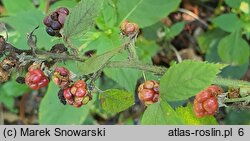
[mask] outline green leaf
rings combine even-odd
[[[88,59],[84,62],[80,63],[78,63],[78,67],[79,71],[83,72],[82,73],[82,74],[87,75],[95,72],[101,69],[103,66],[104,65],[114,56],[122,49],[120,48],[116,48],[108,52],[104,53],[100,55],[94,56]]]
[[[109,29],[110,28],[114,27],[117,22],[117,14],[116,9],[112,1],[113,0],[105,0],[103,4],[103,8],[100,15],[97,20],[97,25],[100,29],[105,30]]]
[[[126,91],[115,89],[109,89],[102,93],[101,93],[99,98],[100,98],[101,105],[104,110],[108,112],[115,113],[121,112],[122,111],[128,108],[134,104],[134,98],[132,94]]]
[[[156,103],[149,106],[148,106],[143,115],[141,123],[145,125],[172,125],[183,124],[181,120],[177,114],[167,102],[165,102],[161,101],[161,102]]]
[[[1,91],[0,98],[0,104],[1,102],[5,105],[4,106],[11,110],[15,109],[14,108],[14,98],[10,96],[9,96],[5,93]]]
[[[64,33],[63,33],[66,39],[75,36],[82,34],[86,34],[86,33],[94,24],[95,20],[97,17],[102,7],[103,0],[94,0],[96,1],[90,0],[81,0],[77,6],[73,9],[71,10],[69,15],[66,19],[64,27]]]
[[[223,14],[213,19],[212,22],[217,26],[223,30],[227,31],[228,32],[233,32],[242,28],[243,26],[243,25],[242,21],[238,18],[236,14],[230,13],[228,14]]]
[[[160,97],[168,101],[172,101],[185,100],[195,95],[202,90],[208,86],[211,85],[212,81],[216,78],[216,75],[220,72],[220,68],[225,67],[219,64],[210,64],[212,63],[194,61],[186,60],[188,61],[183,61],[183,62],[170,67],[168,71],[163,76],[160,81],[161,86],[160,87]]]
[[[141,33],[145,39],[150,40],[156,40],[160,37],[158,37],[158,32],[156,32],[163,28],[165,26],[162,22],[158,22],[154,24],[147,27],[143,28],[143,32]]]
[[[218,125],[218,124],[215,118],[213,117],[215,116],[208,116],[201,118],[197,118],[194,113],[193,108],[191,104],[188,104],[187,107],[180,107],[176,109],[176,111],[179,116],[182,120],[185,125]]]
[[[89,113],[89,110],[88,105],[90,104],[82,106],[81,108],[76,108],[72,106],[68,105],[65,105],[61,104],[58,98],[58,92],[59,90],[55,84],[51,83],[50,84],[48,90],[46,93],[45,97],[43,98],[41,103],[39,107],[39,124],[44,124],[49,125],[54,124],[52,125],[64,124],[62,125],[77,124],[82,124],[86,118]]]
[[[14,106],[14,101],[15,97],[21,96],[22,95],[30,89],[25,85],[18,84],[16,81],[12,80],[10,81],[9,81],[5,83],[0,85],[0,102],[3,102],[6,107],[11,110],[13,110]]]
[[[139,60],[143,61],[145,63],[152,64],[152,56],[154,56],[160,48],[158,44],[155,43],[157,42],[145,40],[138,40],[136,44],[136,48],[138,56],[139,56]]]
[[[43,18],[44,16],[42,12],[38,10],[34,9],[36,10],[31,10],[17,13],[15,16],[0,18],[0,21],[4,22],[11,26],[15,30],[15,34],[13,35],[12,33],[9,38],[9,39],[12,44],[18,48],[23,49],[29,49],[28,45],[27,44],[27,33],[29,33],[35,29],[35,27],[39,26],[39,27],[34,33],[36,36],[38,40],[37,41],[37,47],[40,48],[50,49],[53,44],[51,40],[51,36],[48,35],[45,30],[45,26],[43,23]]]
[[[249,64],[248,62],[242,65],[239,65],[235,66],[229,65],[221,70],[221,73],[219,75],[224,78],[229,78],[238,79],[242,78],[248,69],[248,64]],[[215,40],[211,41],[210,45],[205,55],[205,59],[206,61],[215,63],[222,62],[221,59],[218,54],[218,45],[222,37],[219,37]]]
[[[185,25],[185,22],[181,22],[177,23],[171,26],[169,30],[166,30],[166,36],[172,38],[173,38],[179,34],[183,29]]]
[[[229,6],[233,8],[239,8],[241,3],[241,2],[245,2],[250,3],[250,1],[248,0],[225,0],[225,3]]]
[[[98,35],[94,35],[96,36],[94,40],[90,41],[85,50],[84,51],[92,50],[96,50],[98,52],[95,54],[99,55],[104,53],[108,51],[113,49],[122,44],[121,40],[120,39],[119,30],[118,32],[114,31],[115,32],[114,34],[112,33],[111,35],[107,35],[103,33],[101,33],[97,36]],[[98,34],[97,32],[96,34]]]
[[[241,79],[246,73],[248,69],[249,63],[249,62],[248,60],[245,64],[234,66],[236,65],[230,65],[224,68],[220,74],[221,77],[236,79]]]
[[[71,8],[75,6],[76,6],[77,2],[73,0],[74,1],[66,0],[61,0],[59,1],[58,1],[50,6],[50,11],[52,11],[53,9],[53,11],[58,8],[60,7],[64,7]]]
[[[225,0],[225,3],[229,6],[233,8],[239,8],[241,1],[242,0]]]
[[[7,95],[12,97],[16,97],[22,95],[30,89],[25,85],[20,84],[19,85],[16,81],[12,80],[13,81],[9,81],[5,83],[0,86],[0,91],[3,92],[3,90],[6,94]]]
[[[35,8],[31,1],[29,0],[2,0],[3,3],[5,8],[6,9],[8,14],[13,15],[18,14],[20,12],[31,10],[33,9],[34,11]]]
[[[137,81],[139,77],[139,71],[134,69],[124,68],[108,68],[104,70],[105,75],[107,76],[116,82],[122,87],[124,88],[128,91],[132,93],[136,92],[135,91]]]
[[[121,22],[126,19],[131,20],[129,21],[136,22],[140,27],[144,28],[143,27],[149,26],[159,21],[170,13],[177,9],[181,1],[179,0],[134,0],[130,1],[122,0],[117,0],[118,20],[120,22]]]
[[[218,53],[223,62],[229,63],[233,65],[240,65],[244,64],[248,61],[249,57],[249,46],[247,42],[241,38],[240,32],[234,32],[229,35],[223,38],[220,42],[218,46]]]
[[[212,30],[210,30],[207,32],[206,32],[198,37],[197,39],[199,46],[201,49],[202,53],[205,53],[216,44],[217,44],[217,41],[218,43],[221,39],[222,38],[227,35],[226,32],[223,31],[218,28]]]
[[[243,110],[243,107],[242,110],[235,110],[235,108],[231,107],[229,109],[228,107],[226,113],[227,115],[223,121],[225,122],[222,122],[226,125],[249,125],[250,123],[250,114],[249,110]]]

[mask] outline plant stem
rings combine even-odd
[[[58,60],[62,61],[73,60],[81,62],[83,62],[89,57],[81,56],[82,57],[78,56],[71,55],[64,53],[57,54],[44,51],[41,51],[37,52],[35,57],[31,55],[25,54],[18,55],[23,57],[21,57],[23,61],[43,61]]]
[[[64,61],[69,60],[73,60],[81,62],[84,62],[88,57],[83,56],[74,54],[60,53],[61,54],[52,53],[48,51],[36,50],[36,57],[32,56],[32,51],[30,50],[23,50],[16,48],[10,44],[6,43],[6,51],[10,52],[14,52],[21,56],[23,61],[27,61],[25,60],[32,61],[36,61],[55,60],[59,60]],[[128,60],[122,61],[111,61],[107,63],[106,67],[113,68],[129,68],[136,69],[153,73],[157,75],[164,75],[167,70],[167,68],[148,64],[145,64],[139,61],[134,46],[129,43],[126,43],[120,47],[120,51],[121,51],[127,47],[128,47],[132,50],[130,50],[133,57]],[[250,82],[240,80],[236,80],[228,79],[218,77],[211,83],[223,86],[234,87],[240,87],[245,86],[250,88]]]
[[[47,54],[42,53],[38,53],[37,57],[41,59],[47,59],[45,60],[50,59],[57,59],[66,61],[67,60],[73,60],[83,62],[89,57],[81,56],[77,56],[71,55],[64,53],[58,54],[47,52],[45,53]]]
[[[246,86],[250,87],[250,82],[239,80],[235,80],[223,78],[217,77],[214,81],[213,83],[218,85],[231,87],[235,87]]]
[[[71,43],[70,39],[66,38],[63,38],[64,43],[71,49],[74,55],[78,55],[78,51],[76,47]]]
[[[132,45],[131,43],[128,45],[129,57],[131,60],[138,60],[137,52],[136,51],[135,46],[132,42]]]
[[[246,96],[248,97],[237,98],[229,99],[225,99],[224,103],[237,102],[242,102],[247,101],[245,102],[250,102],[250,96]]]
[[[107,64],[107,67],[112,68],[128,68],[137,69],[145,71],[154,73],[158,75],[162,75],[166,72],[167,68],[163,67],[155,66],[147,64],[143,64],[142,62],[137,61],[133,61],[127,60],[129,61],[125,60],[127,61],[112,61]]]
[[[107,67],[112,68],[129,68],[138,69],[144,71],[151,72],[158,75],[163,75],[167,70],[167,68],[163,67],[146,64],[143,64],[142,62],[131,60],[128,60],[124,61],[112,61],[107,64]],[[213,84],[222,85],[220,86],[236,87],[245,86],[250,87],[250,82],[239,80],[229,79],[218,77],[213,81]]]

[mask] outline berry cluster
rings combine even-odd
[[[91,100],[91,96],[92,95],[88,94],[88,91],[87,86],[85,82],[81,80],[76,81],[72,86],[71,86],[67,88],[63,91],[64,98],[65,98],[67,103],[76,107],[82,107],[80,106],[85,105]]]
[[[138,96],[141,102],[142,102],[147,106],[156,102],[159,100],[159,83],[153,80],[149,80],[141,84],[138,88]]]
[[[70,85],[71,81],[70,75],[70,71],[66,68],[62,67],[56,67],[53,73],[52,79],[54,83],[60,87],[60,91],[58,93],[58,97],[61,102],[65,105],[67,103],[76,107],[81,107],[82,105],[86,105],[92,98],[92,97],[88,90],[87,85],[83,80],[79,80],[74,83],[75,84]],[[28,68],[28,71],[25,77],[25,82],[28,86],[34,90],[37,90],[48,85],[49,81],[48,77],[46,76],[40,68],[40,65],[34,64]]]
[[[69,86],[71,80],[70,79],[70,74],[69,70],[63,67],[57,67],[54,71],[54,73],[52,77],[53,82],[57,85],[62,89],[63,89]]]
[[[126,20],[121,24],[120,28],[123,35],[128,37],[133,38],[138,35],[139,31],[139,27],[138,24],[129,22],[130,21]]]
[[[193,107],[196,117],[200,118],[206,116],[210,115],[214,115],[216,112],[218,108],[218,101],[216,96],[222,93],[222,89],[219,87],[215,85],[211,85],[206,89],[198,93],[195,98]]]
[[[61,8],[55,9],[57,10],[51,13],[47,16],[45,17],[43,21],[46,26],[46,31],[49,35],[54,36],[61,37],[60,30],[64,26],[64,22],[66,17],[69,13],[69,10],[68,9],[64,7],[59,7]]]
[[[49,81],[48,77],[46,76],[40,68],[39,65],[32,65],[28,68],[28,72],[25,77],[25,82],[31,89],[36,90],[37,90],[48,85]]]

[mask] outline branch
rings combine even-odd
[[[166,72],[167,68],[163,67],[156,66],[147,64],[142,64],[144,63],[137,61],[127,60],[125,61],[112,61],[107,64],[107,67],[112,68],[128,68],[137,69],[149,72],[151,72],[158,75],[162,75]]]
[[[227,99],[226,98],[224,102],[226,103],[237,102],[245,102],[243,101],[248,102],[250,102],[250,96],[246,96],[248,97],[237,98]]]
[[[70,60],[74,60],[76,61],[83,62],[89,57],[83,56],[77,56],[71,55],[64,53],[57,54],[49,52],[42,52],[44,53],[39,52],[38,54],[37,52],[37,58],[48,60],[46,59],[54,59],[52,60],[56,59],[63,60],[63,61]]]
[[[223,78],[217,77],[214,81],[213,83],[218,85],[232,87],[236,87],[245,86],[250,87],[250,82],[240,80],[236,80]]]
[[[81,62],[84,62],[88,57],[81,55],[69,54],[65,52],[63,53],[53,53],[48,51],[36,50],[37,55],[36,57],[32,56],[32,51],[30,50],[21,50],[16,48],[10,44],[6,43],[6,51],[18,53],[17,54],[21,55],[23,60],[32,61],[44,61],[59,60],[64,61],[69,60],[73,60]],[[167,70],[167,68],[148,64],[144,64],[135,58],[133,59],[122,61],[112,61],[107,63],[106,67],[113,68],[131,68],[153,73],[157,75],[164,75]],[[250,87],[250,82],[240,80],[236,80],[228,79],[218,77],[211,83],[223,86],[234,87],[238,87],[245,86]],[[128,44],[129,43],[126,43],[121,46],[122,47],[126,48]]]

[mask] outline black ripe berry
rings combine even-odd
[[[64,7],[61,7],[52,12],[47,16],[44,18],[43,22],[46,26],[46,31],[49,35],[54,36],[60,37],[62,36],[60,32],[61,29],[63,28],[65,19],[68,14],[69,14],[69,10],[68,9]]]
[[[54,30],[58,30],[62,28],[62,25],[57,21],[53,21],[51,25],[51,28]]]
[[[56,35],[55,31],[50,27],[48,27],[47,26],[46,31],[49,35],[54,36]]]
[[[51,17],[51,18],[53,21],[57,21],[58,19],[58,15],[60,15],[56,12],[53,12],[50,17]]]

